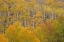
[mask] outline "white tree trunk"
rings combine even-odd
[[[17,21],[18,19],[18,12],[17,14]]]
[[[56,19],[56,13],[55,15],[55,21]]]
[[[26,23],[26,19],[24,22],[24,26],[26,27],[27,26]]]
[[[52,12],[52,21],[54,18],[54,12]]]
[[[34,27],[34,19],[33,21],[33,29]]]
[[[9,12],[8,15],[9,17]]]
[[[44,9],[44,16],[43,14],[44,22],[46,21],[46,16],[47,18],[46,14],[46,11]]]

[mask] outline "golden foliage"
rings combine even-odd
[[[25,42],[40,42],[40,41],[36,36],[33,30],[30,29],[30,27],[28,28],[29,27],[25,28],[24,27],[17,25],[19,24],[18,20],[15,24],[14,22],[14,25],[11,25],[7,28],[9,29],[6,29],[5,33],[5,37],[7,37],[9,41],[10,42],[18,42],[16,41],[22,42],[20,41]]]
[[[8,39],[6,38],[1,34],[0,35],[0,42],[8,42]]]
[[[25,29],[21,29],[20,33],[19,31],[19,36],[18,36],[20,41],[25,42],[40,42],[40,41],[36,36],[34,32],[30,30],[28,30],[24,28]]]
[[[43,4],[39,2],[36,1],[38,0],[34,0],[28,1],[30,0],[26,1],[28,0],[0,0],[0,33],[3,32],[5,36],[4,38],[4,36],[0,34],[0,42],[9,42],[7,41],[12,42],[53,42],[56,40],[54,38],[54,41],[53,40],[54,36],[58,38],[60,38],[59,41],[59,42],[63,42],[61,41],[61,37],[63,40],[64,27],[64,23],[63,25],[64,21],[64,18],[63,20],[64,16],[64,6],[63,8],[64,3],[63,1],[60,5],[60,1],[58,4],[57,1],[58,0],[48,0]],[[56,32],[60,34],[53,33]],[[8,39],[9,40],[6,39],[7,37]],[[57,42],[58,42],[58,40],[56,41]],[[52,21],[51,19],[52,17]],[[55,19],[57,20],[54,20]],[[35,28],[32,28],[33,27]]]

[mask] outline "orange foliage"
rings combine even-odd
[[[47,21],[45,23],[47,29],[53,36],[54,32],[54,28],[52,24],[51,25],[51,20],[47,19]]]
[[[6,38],[1,34],[0,35],[0,42],[8,42],[8,39]]]

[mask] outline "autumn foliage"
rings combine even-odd
[[[37,38],[34,32],[35,31],[30,30],[27,28],[25,28],[19,25],[19,22],[17,22],[12,25],[10,25],[8,29],[6,29],[5,33],[5,37],[8,38],[9,42],[40,42],[39,38]]]
[[[6,38],[1,34],[0,35],[0,42],[8,42],[8,39]]]
[[[64,2],[60,0],[0,0],[0,42],[64,42]]]

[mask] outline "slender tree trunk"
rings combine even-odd
[[[33,20],[33,29],[34,27],[34,18]]]
[[[50,16],[50,21],[52,17],[51,18],[51,13]]]
[[[17,21],[18,19],[18,12],[17,14]]]
[[[44,19],[44,23],[46,19],[46,13],[44,9],[44,17],[43,15]]]
[[[52,12],[52,21],[54,18],[54,12]]]
[[[3,28],[3,35],[5,31],[4,30]]]
[[[34,12],[33,14],[33,21],[32,19],[33,23],[33,29],[35,27],[34,18]],[[32,12],[33,12],[33,11],[32,10]]]
[[[20,22],[21,27],[22,26],[22,22]]]
[[[8,15],[9,17],[9,12]]]
[[[24,26],[26,27],[27,26],[26,23],[26,19],[24,22]]]
[[[55,15],[55,21],[56,19],[56,13]]]
[[[0,18],[1,18],[1,11],[0,13]],[[0,19],[0,23],[1,23],[1,19]]]

